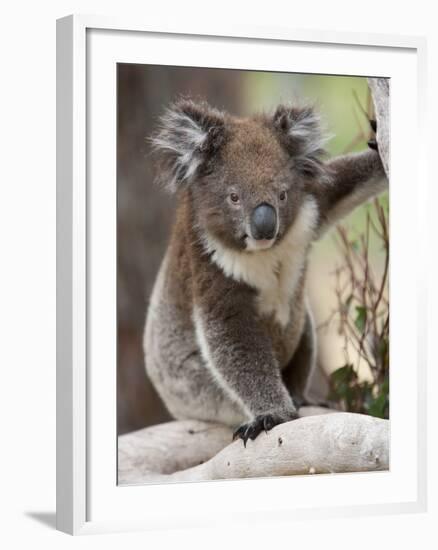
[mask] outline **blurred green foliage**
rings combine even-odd
[[[348,364],[334,371],[330,377],[331,387],[331,391],[329,395],[329,400],[342,403],[344,409],[348,411],[366,414],[381,418],[389,418],[389,377],[387,374],[381,383],[375,384],[368,381],[361,381],[353,364]]]
[[[367,120],[358,105],[358,101],[367,110],[369,98],[368,88],[366,78],[342,76],[289,74],[257,72],[248,72],[245,81],[245,90],[243,95],[246,99],[245,104],[245,110],[249,113],[262,109],[274,109],[279,103],[294,101],[302,102],[304,97],[306,102],[315,105],[321,116],[325,127],[333,138],[326,144],[329,155],[336,155],[346,151],[359,151],[366,147],[366,136],[351,145],[358,132],[358,123],[364,132],[368,132]]]
[[[368,414],[382,418],[389,418],[389,309],[388,286],[389,258],[389,213],[387,196],[374,201],[368,208],[365,232],[352,239],[351,234],[343,225],[338,227],[341,262],[335,273],[337,305],[332,318],[338,320],[338,332],[344,342],[345,364],[330,374],[330,399],[347,411]],[[384,267],[381,273],[376,273],[370,264],[369,247],[371,233],[375,235],[375,240],[383,251]],[[358,376],[361,364],[368,368],[369,377],[365,379]]]

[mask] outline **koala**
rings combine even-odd
[[[201,102],[181,99],[168,108],[152,141],[158,157],[157,180],[177,196],[176,217],[168,246],[150,298],[144,335],[145,362],[148,375],[172,416],[177,419],[196,419],[223,423],[233,428],[235,437],[243,439],[244,444],[278,424],[297,418],[297,408],[306,398],[308,382],[316,361],[316,340],[314,323],[306,292],[306,277],[309,254],[313,244],[331,226],[364,201],[385,190],[387,182],[378,151],[372,149],[324,161],[324,137],[318,115],[313,108],[280,105],[272,115],[261,114],[241,119]]]

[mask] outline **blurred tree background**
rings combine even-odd
[[[279,103],[297,100],[315,103],[332,138],[327,145],[329,156],[366,148],[369,130],[365,112],[369,110],[370,102],[366,78],[361,77],[291,74],[214,69],[119,64],[117,74],[118,94],[117,173],[118,181],[117,246],[118,264],[117,297],[118,319],[118,356],[117,405],[119,434],[168,420],[169,416],[146,376],[143,357],[142,336],[149,297],[166,246],[175,207],[174,199],[153,184],[153,170],[147,138],[153,132],[158,118],[168,104],[180,95],[205,99],[215,107],[243,116],[259,111],[272,111]],[[346,350],[345,337],[336,323],[326,323],[337,306],[336,280],[335,275],[343,261],[343,251],[336,244],[333,231],[315,245],[311,258],[309,292],[319,330],[319,368],[313,383],[314,395],[323,397],[329,392],[329,374],[345,365]],[[371,206],[365,204],[342,223],[352,241],[366,230]],[[370,233],[367,256],[372,271],[380,278],[385,268],[385,252],[378,237]],[[359,358],[355,372],[361,385],[373,379],[368,363]],[[356,353],[354,349],[349,349],[349,357]]]

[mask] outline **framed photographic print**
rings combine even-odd
[[[71,16],[58,21],[57,42],[57,280],[57,519],[59,529],[73,534],[281,518],[316,518],[331,515],[372,514],[424,510],[426,490],[425,447],[425,361],[423,335],[425,296],[423,244],[425,191],[421,163],[424,43],[417,38],[316,33],[270,29],[194,29],[162,28],[102,18]]]

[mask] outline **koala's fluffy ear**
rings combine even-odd
[[[298,170],[305,175],[312,176],[318,176],[323,169],[322,157],[325,153],[324,144],[328,138],[323,135],[320,118],[316,112],[310,107],[292,107],[281,105],[277,108],[273,118],[274,127],[278,134],[281,142],[294,160],[295,165]]]
[[[160,125],[157,132],[151,139],[153,147],[159,154],[160,163],[157,180],[172,191],[176,191],[182,184],[190,182],[200,169],[208,164],[214,154],[218,150],[224,139],[225,127],[224,114],[204,102],[200,103],[185,99],[178,101],[170,107],[160,119]]]

